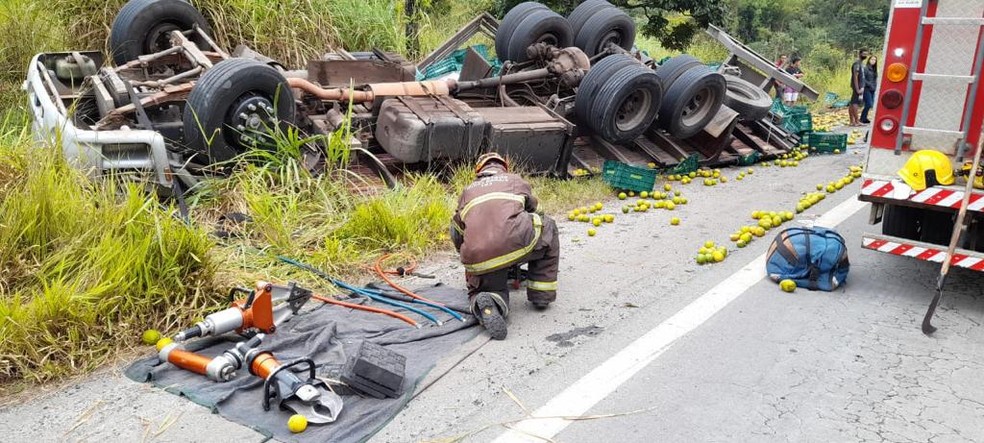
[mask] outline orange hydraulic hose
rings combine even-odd
[[[345,302],[328,297],[317,295],[311,295],[314,299],[325,303],[332,304],[353,309],[383,314],[403,321],[417,328],[418,324],[412,319],[406,316],[393,311],[374,307]]]
[[[386,254],[376,260],[374,267],[375,272],[388,284],[398,291],[412,298],[435,304],[441,306],[445,306],[444,304],[431,300],[410,291],[391,280],[386,274],[382,268],[381,263],[387,258],[391,256],[391,254]]]

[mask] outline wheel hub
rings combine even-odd
[[[613,29],[603,36],[605,37],[600,40],[598,48],[596,48],[596,53],[599,53],[605,50],[611,45],[617,46],[621,46],[622,34],[617,30]]]
[[[181,29],[177,24],[169,22],[162,22],[151,28],[147,35],[144,46],[147,54],[151,54],[171,48],[170,33],[176,30],[180,31]]]
[[[272,102],[266,97],[252,94],[243,97],[236,105],[231,108],[230,116],[227,120],[227,124],[238,132],[240,142],[245,145],[253,146],[272,142],[269,132],[278,122]]]
[[[640,89],[630,94],[620,105],[616,114],[616,127],[621,131],[628,132],[633,130],[641,124],[652,105],[652,96],[648,90]]]

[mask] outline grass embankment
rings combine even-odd
[[[37,52],[104,47],[109,25],[122,2],[9,0],[0,3],[0,393],[9,393],[30,384],[85,373],[115,358],[120,350],[137,344],[142,330],[153,327],[168,333],[223,305],[229,287],[263,279],[274,281],[294,280],[325,291],[323,283],[275,261],[275,254],[294,256],[343,278],[365,279],[366,265],[385,252],[401,252],[419,256],[451,247],[446,232],[458,191],[474,178],[470,168],[460,167],[446,173],[452,180],[438,180],[434,174],[409,175],[400,188],[369,195],[353,192],[349,182],[358,179],[340,170],[316,177],[308,174],[287,154],[264,166],[243,166],[228,179],[205,182],[189,200],[193,222],[188,226],[175,216],[175,209],[137,187],[91,179],[66,163],[55,146],[34,144],[19,88],[28,60]],[[205,10],[220,42],[229,47],[244,41],[260,51],[295,65],[334,46],[357,50],[375,46],[402,52],[401,6],[389,1],[292,2],[288,5],[256,0],[203,0],[194,2]],[[546,210],[554,213],[607,195],[607,187],[597,179],[561,182],[536,177],[531,181]],[[422,50],[430,50],[492,2],[484,0],[436,17],[424,17],[421,29]],[[229,238],[211,236],[221,215],[239,211],[251,217],[244,225],[227,227]],[[282,155],[296,148],[296,140],[284,139]]]

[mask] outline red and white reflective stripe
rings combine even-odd
[[[909,257],[937,263],[942,263],[946,255],[946,250],[942,249],[932,248],[875,238],[863,237],[863,244],[864,248],[895,255]],[[955,266],[980,271],[984,270],[984,258],[955,252],[951,258],[951,264]]]
[[[957,209],[961,206],[964,195],[963,191],[932,187],[916,193],[910,193],[908,198],[896,200],[907,200],[916,203]],[[864,179],[861,192],[862,195],[892,199],[891,195],[895,188],[891,181],[868,179]],[[971,194],[967,210],[976,211],[984,211],[984,194],[976,193]]]
[[[861,195],[868,195],[878,197],[882,197],[891,193],[894,189],[894,187],[890,181],[885,181],[868,179],[863,182]]]

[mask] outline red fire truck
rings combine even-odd
[[[881,234],[863,234],[863,248],[940,263],[945,259],[958,212],[963,202],[967,177],[978,177],[967,205],[966,233],[950,259],[950,265],[984,271],[984,190],[979,173],[971,173],[970,165],[981,146],[984,114],[984,88],[980,87],[984,48],[984,0],[892,0],[893,4],[889,20],[880,81],[876,94],[877,101],[859,200],[871,203],[870,224],[881,222]]]

